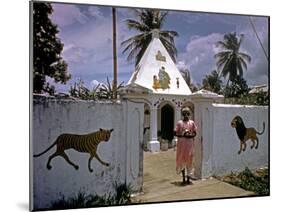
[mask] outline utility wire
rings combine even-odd
[[[266,52],[260,39],[258,35],[252,20],[250,16],[249,19],[252,27],[259,42],[259,44],[260,44],[267,59],[268,60],[269,60],[268,56]]]

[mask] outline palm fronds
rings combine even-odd
[[[223,41],[219,41],[216,43],[219,48],[220,46],[221,50],[221,51],[216,54],[214,56],[217,60],[216,64],[221,76],[225,78],[228,76],[228,81],[230,80],[232,82],[238,77],[242,77],[243,75],[244,70],[247,70],[247,63],[251,63],[251,57],[247,54],[243,52],[240,52],[240,50],[241,44],[244,38],[244,35],[237,36],[235,32],[233,33],[229,33],[224,35]]]
[[[166,18],[168,14],[168,12],[152,9],[132,9],[136,16],[137,20],[131,19],[127,19],[125,22],[130,30],[134,30],[140,33],[122,42],[121,44],[124,48],[122,52],[123,54],[128,53],[127,60],[130,61],[135,60],[135,65],[137,65],[145,51],[152,39],[152,32],[155,28],[159,30],[159,35],[160,39],[174,61],[175,61],[177,53],[174,41],[174,37],[178,36],[178,33],[174,31],[162,30]]]

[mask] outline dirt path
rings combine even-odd
[[[146,152],[144,154],[144,177],[143,194],[135,197],[133,199],[134,202],[158,202],[169,201],[186,200],[205,199],[209,199],[225,197],[231,197],[248,196],[253,195],[253,193],[220,181],[216,179],[212,178],[204,180],[200,180],[192,181],[192,184],[190,185],[183,186],[180,184],[182,179],[181,176],[176,174],[175,167],[175,151],[171,149],[165,152],[154,153]]]

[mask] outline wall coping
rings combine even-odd
[[[262,108],[266,109],[269,107],[267,106],[251,105],[246,105],[232,104],[228,104],[216,103],[211,104],[215,107],[219,107],[232,108],[240,108],[238,107],[245,108]]]
[[[209,98],[224,98],[224,96],[210,91],[208,90],[202,89],[200,90],[195,92],[189,95],[193,97]]]
[[[77,98],[69,96],[53,96],[42,94],[34,94],[31,97],[34,103],[38,103],[53,102],[63,102],[76,103],[80,103],[82,102],[87,103],[104,104],[122,104],[122,101],[120,100],[115,101],[113,100],[84,100]]]

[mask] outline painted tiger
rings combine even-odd
[[[34,157],[38,157],[44,154],[50,150],[50,149],[56,145],[57,149],[55,153],[54,153],[50,156],[49,157],[47,164],[47,169],[51,170],[52,166],[50,164],[52,159],[57,156],[61,156],[71,165],[77,170],[78,170],[79,166],[73,163],[68,157],[65,152],[65,150],[69,149],[73,149],[79,152],[83,152],[91,154],[90,155],[90,157],[88,161],[88,168],[90,172],[93,172],[93,169],[91,167],[91,162],[94,157],[103,165],[105,166],[109,166],[109,163],[105,162],[101,160],[97,153],[97,149],[98,145],[101,141],[106,141],[106,142],[110,139],[111,133],[114,129],[106,130],[108,129],[101,129],[100,127],[100,130],[95,132],[83,135],[71,134],[63,134],[59,135],[53,144],[41,153],[33,155]]]

